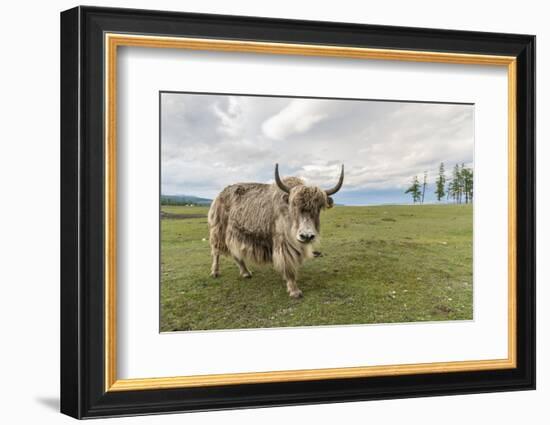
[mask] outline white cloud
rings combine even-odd
[[[262,128],[264,134],[268,137],[275,140],[282,140],[293,134],[306,132],[328,116],[328,110],[331,104],[314,100],[292,99],[290,103],[275,115],[271,117],[263,123]]]
[[[216,102],[211,106],[216,117],[218,117],[220,121],[218,128],[218,130],[222,135],[226,135],[232,138],[236,138],[240,136],[244,129],[246,118],[243,113],[242,103],[243,97],[230,96],[225,98],[226,102]]]

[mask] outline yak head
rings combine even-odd
[[[287,194],[284,198],[288,200],[289,208],[289,213],[292,224],[291,233],[295,235],[297,241],[304,244],[308,244],[314,242],[318,237],[320,229],[320,212],[325,208],[331,208],[333,205],[332,195],[339,191],[342,186],[344,178],[344,166],[342,165],[338,183],[333,188],[324,190],[316,186],[307,186],[301,183],[294,185],[287,185],[280,179],[278,168],[278,163],[275,166],[275,181],[279,189]]]

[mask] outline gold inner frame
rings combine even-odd
[[[516,237],[516,88],[517,82],[515,57],[486,55],[330,46],[208,39],[168,37],[106,33],[105,41],[105,205],[105,391],[121,391],[242,384],[399,375],[507,369],[516,367],[516,256],[517,250]],[[128,379],[118,379],[116,369],[117,356],[116,291],[116,237],[117,233],[116,222],[116,181],[117,65],[117,50],[118,46],[125,46],[256,53],[402,61],[501,66],[507,67],[508,77],[508,358],[501,359],[389,365],[259,372]]]

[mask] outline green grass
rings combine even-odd
[[[209,277],[211,261],[208,242],[207,207],[162,206],[162,211],[176,214],[175,218],[163,218],[161,224],[161,331],[282,327],[454,320],[473,319],[472,288],[472,205],[426,205],[418,206],[336,207],[322,213],[320,250],[323,256],[308,260],[300,270],[298,285],[305,295],[301,300],[289,299],[282,277],[269,266],[248,265],[253,274],[252,279],[241,279],[233,260],[223,257],[221,263],[221,275],[217,280]]]

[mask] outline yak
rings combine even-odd
[[[303,295],[296,282],[298,269],[304,260],[313,256],[313,244],[319,239],[320,225],[320,212],[326,208],[331,208],[335,201],[330,197],[341,189],[344,179],[344,166],[342,165],[338,183],[332,189],[324,190],[316,186],[308,186],[302,179],[295,177],[280,178],[278,164],[275,164],[275,180],[274,184],[250,183],[239,183],[228,186],[220,192],[211,205],[208,214],[209,240],[212,258],[211,276],[216,278],[220,275],[219,262],[220,254],[232,257],[239,269],[241,277],[249,279],[252,275],[245,262],[249,260],[259,264],[272,264],[286,282],[287,290],[291,298],[298,298]]]

